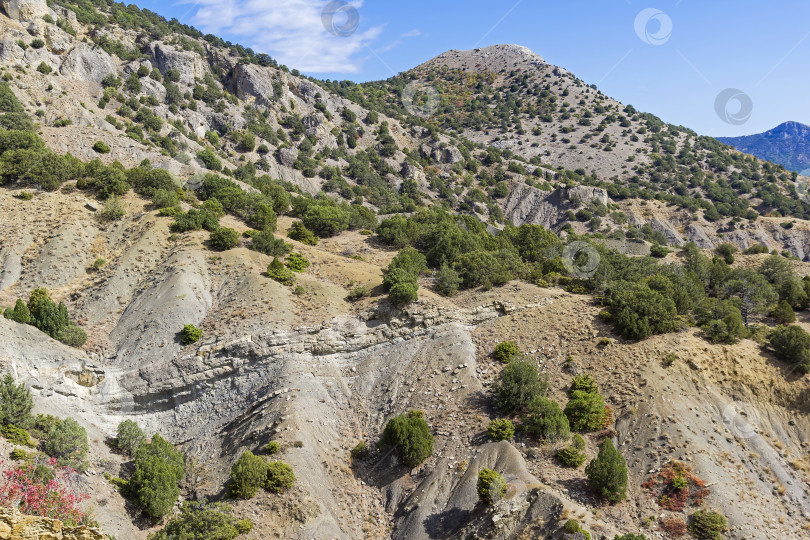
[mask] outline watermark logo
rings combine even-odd
[[[427,118],[431,116],[439,106],[440,98],[438,91],[432,86],[426,83],[418,81],[413,81],[406,86],[402,94],[402,103],[405,108],[410,114],[423,118]]]
[[[583,279],[593,276],[596,272],[600,263],[601,258],[597,250],[591,245],[582,241],[576,241],[569,244],[564,248],[562,256],[562,261],[565,267],[571,275]]]
[[[753,107],[752,99],[746,93],[741,90],[733,88],[728,88],[719,93],[715,100],[715,111],[719,118],[726,123],[733,125],[741,125],[746,123],[752,115]]]
[[[335,0],[328,3],[323,9],[321,13],[321,18],[323,26],[330,34],[340,37],[348,37],[355,33],[359,26],[360,18],[358,10],[352,5],[342,0]]]
[[[664,12],[655,8],[646,8],[640,12],[636,17],[634,25],[635,31],[640,40],[648,44],[657,46],[665,44],[670,38],[673,30],[673,24],[671,18]]]
[[[734,404],[728,404],[723,410],[721,414],[723,423],[732,434],[743,439],[750,439],[758,435],[758,428],[752,423],[752,419],[747,418]]]

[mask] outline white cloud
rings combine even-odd
[[[401,37],[405,38],[414,37],[418,37],[422,35],[420,30],[418,29],[413,29],[401,35]]]
[[[321,17],[323,9],[330,2],[326,0],[195,0],[182,0],[182,3],[193,4],[192,11],[196,10],[191,19],[192,24],[204,32],[218,35],[227,34],[234,41],[250,47],[255,51],[267,53],[281,63],[301,71],[318,73],[333,72],[357,73],[361,70],[363,59],[359,56],[373,40],[381,34],[382,26],[364,28],[362,16],[362,0],[357,0],[349,4],[360,13],[360,25],[354,33],[346,37],[336,36],[326,30]],[[336,20],[337,25],[343,20]]]

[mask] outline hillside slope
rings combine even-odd
[[[620,338],[606,316],[609,293],[566,275],[562,254],[548,260],[521,260],[507,224],[543,224],[559,246],[572,237],[628,253],[613,269],[634,260],[646,270],[632,285],[673,286],[651,268],[689,277],[682,252],[665,252],[662,261],[645,257],[651,248],[695,242],[711,256],[722,242],[780,251],[800,297],[810,255],[810,229],[791,174],[621,106],[524,48],[509,46],[446,54],[408,74],[440,72],[442,99],[477,103],[463,89],[510,104],[508,118],[446,106],[430,121],[407,114],[400,100],[407,78],[397,78],[375,103],[376,87],[312,81],[249,51],[119,4],[59,1],[50,9],[42,1],[3,1],[0,71],[23,111],[4,93],[0,121],[27,127],[20,136],[40,160],[25,169],[0,168],[0,306],[10,306],[44,286],[88,334],[87,343],[71,348],[31,326],[0,317],[0,365],[34,394],[35,412],[74,417],[88,430],[90,469],[78,478],[104,531],[118,538],[143,539],[160,528],[118,491],[112,477],[131,475],[132,462],[109,448],[119,422],[128,418],[177,445],[188,457],[181,499],[228,501],[237,517],[253,520],[253,538],[516,538],[561,536],[567,519],[577,519],[595,538],[633,532],[656,538],[667,519],[686,520],[698,506],[665,510],[644,486],[674,459],[685,464],[709,489],[701,506],[727,515],[729,538],[803,538],[810,526],[807,487],[810,477],[810,379],[762,345],[765,326],[774,323],[766,309],[751,316],[763,331],[715,345],[693,319],[701,307],[678,313],[670,330],[639,341]],[[494,405],[493,389],[505,367],[491,353],[504,340],[512,340],[549,383],[547,398],[565,404],[574,374],[591,374],[611,411],[601,428],[583,433],[588,462],[609,439],[627,460],[628,499],[611,506],[590,490],[583,467],[564,468],[555,455],[567,442],[545,442],[521,430],[510,441],[490,442],[487,423],[505,414]],[[280,444],[278,458],[294,467],[296,481],[287,493],[260,492],[249,501],[228,498],[230,467],[246,449],[261,455],[270,440]],[[389,419],[420,409],[435,439],[431,456],[414,468],[374,446]],[[398,250],[413,245],[429,254],[431,269],[417,274],[418,300],[402,306],[386,296],[383,278]],[[737,253],[727,269],[720,257],[706,258],[707,278],[719,290],[700,291],[708,305],[739,310],[720,285],[733,271],[759,268],[769,257],[761,253]],[[311,263],[290,285],[271,279],[271,262],[286,255],[281,240]],[[480,504],[476,483],[480,468],[497,469],[507,482],[504,498],[491,506]],[[569,126],[584,138],[603,124],[608,141],[567,151],[553,129]],[[519,268],[496,283],[474,281],[475,255],[495,266],[506,259]],[[35,131],[56,154],[69,152],[82,161],[52,183],[39,162],[73,163],[38,148]],[[450,297],[441,295],[440,274],[446,267],[474,282]],[[331,226],[314,245],[287,237],[302,222]],[[177,227],[181,219],[211,210],[216,226]],[[234,246],[218,251],[212,241],[217,227],[234,229]],[[161,205],[149,183],[154,177],[168,185],[173,204]],[[184,345],[180,332],[191,323],[203,331],[200,341]],[[534,140],[516,130],[514,118],[541,129]],[[810,330],[810,318],[797,300],[797,327]],[[558,95],[585,104],[550,108]],[[354,459],[351,450],[367,442],[368,458]],[[439,244],[457,258],[444,260],[431,249]],[[536,89],[538,111],[523,110]],[[378,228],[386,213],[400,214]],[[539,227],[519,230],[546,236]],[[312,220],[312,207],[327,217]]]

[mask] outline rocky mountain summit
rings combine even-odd
[[[42,286],[87,336],[79,345],[9,316],[0,319],[0,365],[32,393],[35,413],[75,418],[87,432],[87,470],[74,478],[102,531],[116,538],[146,539],[181,519],[184,502],[226,502],[234,519],[251,521],[243,538],[581,538],[571,521],[597,539],[632,533],[660,539],[694,523],[700,509],[724,514],[724,537],[738,539],[803,538],[810,525],[809,378],[767,344],[775,303],[785,297],[797,328],[810,329],[804,278],[810,274],[810,232],[797,176],[618,103],[522,46],[506,45],[445,53],[400,77],[369,85],[309,79],[261,55],[142,11],[104,2],[2,0],[0,74],[11,95],[0,93],[0,216],[0,306],[18,306]],[[582,463],[565,467],[559,456],[569,445],[566,438],[538,437],[531,415],[505,409],[495,396],[508,365],[496,358],[495,347],[508,340],[536,376],[545,403],[573,401],[573,381],[596,381],[598,426],[582,430]],[[185,455],[177,502],[158,520],[146,518],[134,491],[134,459],[120,450],[117,427],[133,419],[151,436],[157,433]],[[284,462],[295,472],[291,488],[235,498],[233,465],[249,451],[269,463]],[[416,465],[379,442],[391,420],[411,410],[430,427],[431,452]],[[591,484],[585,467],[612,444],[628,469],[625,499],[612,505]],[[409,82],[431,80],[441,101],[428,120],[407,110],[401,96]],[[636,340],[621,333],[618,322],[632,307],[653,322],[664,303],[675,323]],[[403,279],[419,297],[403,303],[393,294],[402,261],[417,268]],[[655,305],[610,304],[633,287],[644,287]],[[519,429],[501,440],[490,435],[491,420],[509,417]],[[613,265],[578,274],[580,251]],[[484,469],[500,474],[502,491],[478,484]],[[5,424],[0,454],[20,456]],[[16,527],[18,514],[5,512],[0,526]],[[750,305],[751,330],[743,327],[740,308]],[[85,528],[74,537],[95,538]]]

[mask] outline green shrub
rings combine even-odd
[[[633,340],[642,340],[652,335],[674,331],[677,312],[673,299],[655,290],[651,290],[647,285],[635,283],[623,290],[616,292],[611,299],[613,310],[612,321],[617,332],[623,337]]]
[[[87,340],[87,333],[81,328],[73,324],[70,324],[57,334],[56,339],[65,344],[72,347],[78,348],[85,344]]]
[[[212,248],[219,251],[223,251],[238,247],[240,234],[232,228],[221,227],[211,232],[210,231],[209,242]]]
[[[587,393],[598,393],[599,389],[598,386],[590,374],[584,373],[586,374],[576,375],[573,379],[568,392],[569,398],[574,391],[583,391]]]
[[[605,420],[605,403],[601,396],[597,393],[588,392],[580,390],[575,390],[570,393],[570,398],[565,408],[565,414],[569,421],[571,428],[575,431],[595,431],[601,428]]]
[[[252,236],[250,248],[266,255],[276,257],[282,256],[291,252],[292,246],[288,243],[275,237],[271,229],[266,229],[261,232]]]
[[[279,453],[281,448],[279,443],[276,441],[269,441],[267,445],[265,447],[265,452],[270,455],[274,455],[278,453]]]
[[[690,516],[689,531],[697,540],[722,540],[724,537],[723,532],[727,530],[727,520],[723,515],[713,511],[699,510]]]
[[[104,154],[110,153],[111,150],[109,146],[104,142],[100,140],[95,143],[94,144],[92,148],[95,152],[99,153]]]
[[[724,259],[725,263],[730,265],[734,263],[734,255],[737,251],[737,248],[733,244],[727,243],[721,243],[715,248],[715,252]]]
[[[98,271],[106,264],[106,261],[102,258],[96,258],[94,261],[92,266],[93,270]]]
[[[0,425],[0,431],[7,440],[12,444],[33,447],[34,445],[29,434],[25,429],[12,425]]]
[[[769,342],[778,357],[784,361],[796,365],[800,373],[807,373],[810,369],[810,335],[805,330],[798,326],[792,325],[779,327],[773,330],[769,335]]]
[[[761,244],[755,244],[744,250],[743,254],[762,254],[769,253],[770,249],[766,246]]]
[[[204,499],[200,501],[184,501],[178,515],[169,520],[163,529],[149,535],[148,540],[232,540],[241,534],[249,533],[252,528],[252,522],[246,519],[235,519],[232,515],[232,509],[229,505],[220,503],[209,503]]]
[[[303,217],[303,223],[305,227],[321,238],[334,236],[344,230],[348,229],[351,221],[351,215],[349,211],[341,207],[318,204],[313,204],[308,207]]]
[[[366,286],[360,286],[355,288],[348,294],[347,298],[351,301],[356,301],[371,295],[371,290]]]
[[[235,497],[246,499],[252,498],[256,493],[258,489],[264,485],[267,479],[267,465],[261,457],[255,455],[249,450],[242,453],[239,459],[232,466],[230,475],[231,483],[231,494]]]
[[[192,324],[185,324],[181,332],[181,341],[183,345],[187,345],[195,343],[202,337],[202,330],[198,328]]]
[[[52,69],[50,65],[49,65],[43,61],[38,65],[39,66],[35,69],[39,72],[46,75],[51,73],[53,69]]]
[[[295,480],[294,470],[288,465],[279,461],[267,463],[267,476],[265,488],[272,493],[282,493],[291,487]]]
[[[233,525],[235,526],[239,534],[247,534],[252,530],[253,526],[253,522],[248,519],[245,518],[236,520]]]
[[[771,316],[778,324],[788,324],[796,321],[796,317],[793,308],[787,300],[781,300],[771,312]]]
[[[112,222],[119,220],[127,214],[117,195],[111,195],[106,199],[102,210],[100,214],[101,219]]]
[[[663,258],[671,252],[669,249],[664,246],[658,245],[651,245],[650,252],[650,256],[657,258]]]
[[[295,272],[303,272],[310,266],[310,262],[302,255],[298,253],[293,252],[288,255],[286,261],[286,267]]]
[[[412,468],[420,464],[428,458],[433,452],[434,439],[421,411],[410,411],[409,413],[396,416],[388,421],[378,443],[378,448],[382,451],[394,448],[405,464]]]
[[[615,535],[613,540],[649,540],[646,536],[642,534],[627,533],[623,535]]]
[[[388,272],[398,269],[403,271],[417,278],[427,269],[427,263],[424,255],[411,247],[404,247],[394,258],[388,266]]]
[[[458,273],[447,264],[443,264],[435,274],[435,286],[438,293],[444,296],[451,297],[459,290],[461,283],[461,279]]]
[[[307,245],[317,245],[319,240],[317,236],[305,226],[303,222],[299,221],[294,222],[287,235],[291,239],[295,240]]]
[[[28,306],[31,318],[31,323],[40,330],[54,338],[66,327],[70,324],[70,319],[66,306],[62,303],[56,304],[50,297],[46,289],[39,288],[32,291],[29,297]]]
[[[598,456],[588,464],[585,471],[590,487],[598,494],[612,503],[617,503],[625,498],[628,479],[626,463],[620,452],[616,449],[609,438],[604,440],[600,446]]]
[[[514,358],[501,372],[498,380],[493,386],[497,406],[506,414],[523,411],[536,396],[544,396],[548,387],[547,378],[542,378],[536,366],[529,361],[519,358]]]
[[[584,451],[585,447],[585,440],[578,434],[574,434],[571,444],[557,451],[556,455],[558,459],[564,466],[569,467],[576,468],[582,465],[586,459],[586,455]]]
[[[43,451],[50,456],[56,458],[59,465],[82,471],[87,467],[86,459],[89,448],[86,430],[75,420],[69,417],[53,427],[48,434],[42,445]]]
[[[389,298],[392,303],[398,306],[404,306],[418,299],[418,285],[407,282],[401,282],[393,286],[389,291]]]
[[[144,442],[146,438],[144,433],[138,424],[132,420],[123,420],[117,427],[116,447],[121,451],[130,456],[135,456],[137,451]]]
[[[20,448],[14,448],[10,454],[10,458],[15,461],[28,461],[32,458],[32,454]]]
[[[510,440],[514,435],[515,431],[514,424],[509,419],[499,418],[490,421],[487,427],[488,436],[494,441]]]
[[[28,324],[31,320],[31,316],[27,305],[20,299],[18,299],[15,304],[15,308],[8,308],[6,314],[6,318],[22,324]]]
[[[500,474],[493,470],[487,468],[483,468],[478,472],[477,491],[478,495],[481,502],[486,505],[493,505],[503,497],[506,492],[507,486],[505,480]]]
[[[270,278],[284,285],[293,285],[295,282],[295,276],[293,272],[284,266],[284,264],[280,261],[278,257],[274,257],[273,261],[268,266],[267,273]]]
[[[366,458],[369,454],[369,449],[365,441],[360,441],[351,451],[351,456],[355,459],[362,460]]]
[[[591,536],[577,521],[573,519],[568,519],[563,528],[564,531],[570,535],[575,535],[579,532],[585,540],[591,540]]]
[[[513,358],[519,354],[519,350],[516,344],[512,341],[505,341],[496,345],[493,356],[497,361],[504,363],[509,363]]]
[[[570,434],[570,429],[568,420],[563,412],[557,403],[544,397],[543,395],[536,395],[529,403],[526,409],[524,419],[524,429],[529,433],[543,440],[552,441],[563,440],[568,438]]]
[[[214,152],[207,148],[205,148],[197,153],[197,157],[203,164],[204,168],[214,171],[220,171],[222,168],[222,164],[221,162]]]
[[[0,424],[7,426],[16,426],[22,428],[30,426],[32,421],[31,411],[33,407],[33,402],[30,391],[24,384],[15,384],[13,376],[7,372],[0,381]]]
[[[182,453],[178,451],[167,441],[155,433],[150,443],[144,444],[138,449],[135,458],[135,469],[130,482],[131,491],[145,514],[154,520],[159,520],[170,512],[179,496],[179,489],[178,485],[184,474],[184,458]]]

